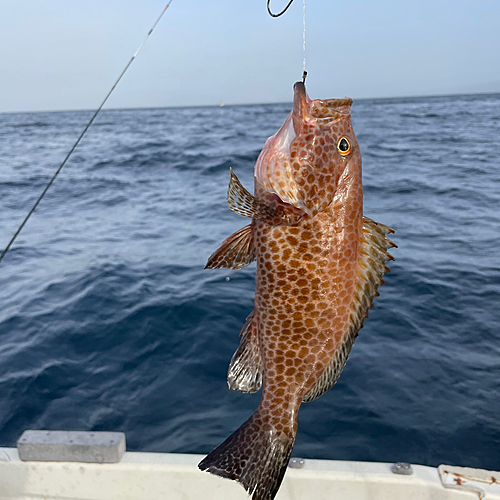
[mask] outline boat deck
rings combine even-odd
[[[236,483],[198,470],[197,463],[202,459],[203,455],[125,452],[119,463],[47,462],[21,461],[16,448],[0,448],[0,500],[138,500],[243,500],[248,499],[246,492]],[[401,475],[393,472],[393,464],[320,460],[306,460],[295,464],[302,468],[289,468],[276,499],[281,500],[446,500],[473,499],[480,498],[480,493],[462,489],[466,487],[479,488],[486,493],[485,500],[500,500],[500,485],[494,482],[500,477],[490,472],[463,468],[462,474],[452,471],[450,467],[441,466],[441,477],[446,470],[450,484],[460,487],[463,491],[445,488],[440,477],[440,469],[412,464],[412,475]],[[478,482],[469,481],[464,471],[476,471],[475,477],[485,476]]]

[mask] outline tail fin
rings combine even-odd
[[[294,444],[295,436],[289,438],[284,432],[279,432],[270,424],[265,422],[257,410],[246,422],[199,463],[198,467],[219,476],[235,480],[241,483],[254,500],[273,500],[282,482]]]

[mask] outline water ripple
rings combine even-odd
[[[247,222],[227,209],[225,199],[230,167],[236,169],[243,183],[251,189],[253,164],[267,137],[277,130],[289,112],[290,104],[103,111],[2,264],[0,276],[0,394],[0,444],[12,446],[25,428],[126,431],[129,449],[204,453],[220,442],[254,410],[258,397],[229,392],[224,380],[229,360],[237,345],[239,330],[253,306],[254,271],[203,271],[206,259],[223,239]],[[498,164],[500,160],[498,108],[500,95],[361,100],[353,105],[353,120],[364,158],[365,214],[396,229],[395,261],[335,389],[302,410],[295,454],[305,457],[408,462],[436,465],[443,462],[499,470],[500,292]],[[90,116],[89,112],[0,114],[0,246],[4,246]]]

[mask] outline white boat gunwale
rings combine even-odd
[[[228,481],[199,470],[197,465],[204,455],[167,453],[126,452],[119,463],[45,462],[21,461],[17,448],[0,448],[0,500],[111,500],[156,499],[181,500],[201,499],[208,500],[243,500],[249,498],[241,486],[232,481]],[[409,475],[394,474],[391,463],[341,461],[306,459],[303,468],[289,468],[276,500],[353,500],[454,500],[480,498],[476,491],[449,489],[443,486],[438,468],[412,464],[413,473]],[[485,483],[482,489],[487,492],[484,500],[500,500],[500,484],[490,485]],[[448,471],[454,468],[446,466]]]

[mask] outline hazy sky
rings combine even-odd
[[[355,98],[500,91],[500,0],[348,0],[306,0],[308,92],[313,99],[348,96]],[[284,16],[275,20],[266,13],[266,0],[175,0],[108,102],[107,107],[139,107],[201,105],[291,101],[292,85],[302,74],[302,0],[296,0]],[[0,0],[0,112],[96,108],[145,36],[167,1],[160,0]],[[272,0],[273,10],[280,10],[288,0]]]

